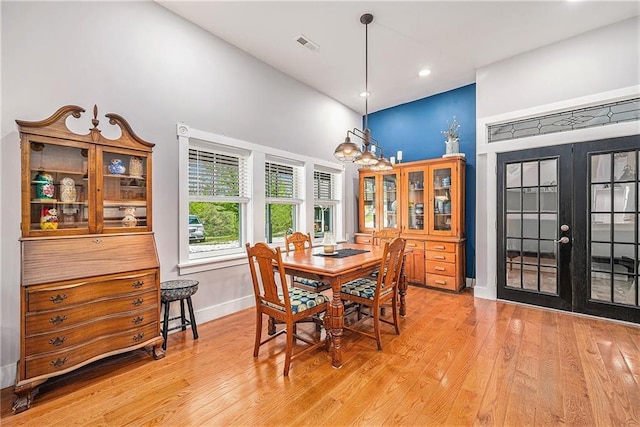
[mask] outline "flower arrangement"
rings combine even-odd
[[[459,131],[460,125],[457,121],[455,114],[453,117],[453,122],[451,123],[450,124],[447,120],[448,129],[445,131],[440,132],[449,140],[454,140],[459,138],[460,133]]]

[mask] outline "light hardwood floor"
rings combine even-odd
[[[409,286],[407,317],[401,320],[401,336],[396,336],[384,325],[383,352],[377,352],[375,341],[346,332],[344,339],[343,368],[333,369],[326,351],[318,351],[293,361],[289,378],[282,378],[283,341],[277,340],[262,347],[258,360],[252,359],[254,310],[247,310],[198,326],[200,339],[194,342],[190,331],[170,334],[166,358],[155,361],[141,351],[118,356],[44,384],[31,409],[18,415],[11,415],[12,387],[1,390],[1,426],[103,425],[107,426],[272,425],[368,425],[487,425],[532,426],[536,425],[615,426],[640,424],[640,328],[626,325],[523,306],[476,299],[468,291],[458,295]]]

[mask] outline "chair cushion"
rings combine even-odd
[[[315,280],[299,277],[294,277],[294,279],[293,279],[295,283],[299,283],[310,287],[317,288],[324,285],[322,282]]]
[[[296,314],[328,302],[328,298],[324,295],[305,290],[298,288],[291,288],[289,291],[289,296],[293,314]],[[284,312],[285,310],[284,303],[281,305],[274,304],[263,300],[263,303],[271,307]]]
[[[342,294],[352,295],[373,300],[375,295],[377,281],[369,278],[361,278],[346,283],[342,285],[341,290]],[[382,295],[385,295],[393,289],[388,288],[382,290]]]

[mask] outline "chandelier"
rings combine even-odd
[[[368,26],[373,20],[373,14],[365,13],[360,18],[360,22],[365,25],[365,105],[364,130],[356,129],[348,130],[344,142],[338,145],[334,152],[334,156],[338,159],[345,162],[354,162],[362,166],[370,168],[375,171],[384,171],[391,170],[393,166],[390,161],[385,158],[383,154],[383,150],[376,139],[372,137],[368,124],[368,99],[369,95],[368,88]],[[359,145],[351,141],[351,136],[362,141],[362,150]],[[375,155],[376,147],[379,152],[378,156]]]

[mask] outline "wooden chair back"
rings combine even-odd
[[[305,243],[308,243],[308,247],[312,247],[312,241],[310,233],[305,234],[301,232],[295,232],[290,235],[285,235],[286,251],[288,252],[291,250],[290,247],[292,244],[294,251],[300,251],[306,249]]]
[[[381,246],[385,243],[390,243],[394,238],[398,238],[400,236],[400,232],[395,230],[387,229],[383,229],[378,231],[373,231],[372,236],[371,242],[373,246]]]
[[[291,314],[291,307],[289,297],[287,282],[282,261],[281,251],[279,247],[272,249],[266,243],[258,242],[252,248],[248,242],[246,247],[256,300],[256,306],[259,307],[266,303],[284,307],[287,314]],[[275,279],[279,276],[279,284]]]
[[[398,237],[393,239],[390,243],[385,243],[381,266],[379,271],[375,298],[378,299],[382,293],[386,295],[389,289],[393,289],[393,293],[397,292],[400,279],[402,266],[404,259],[404,253],[406,242],[404,239]]]

